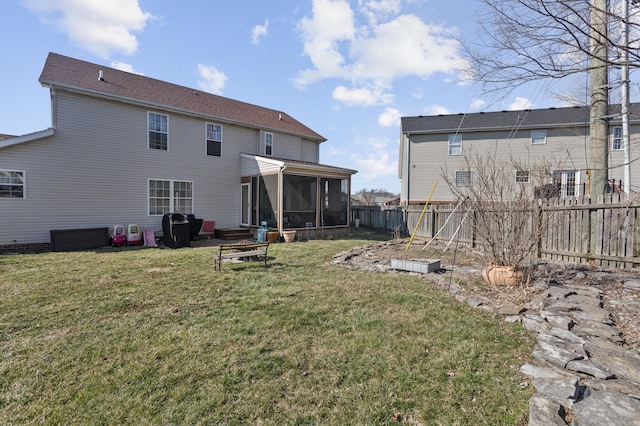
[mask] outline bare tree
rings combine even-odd
[[[459,200],[464,200],[473,220],[474,234],[481,253],[488,265],[509,266],[520,272],[525,281],[538,256],[538,246],[540,239],[548,225],[540,211],[541,199],[534,196],[536,190],[543,194],[551,175],[551,171],[559,167],[540,160],[534,161],[516,158],[509,154],[505,156],[496,145],[493,151],[474,151],[466,153],[463,160],[464,172],[441,169],[441,175]]]
[[[627,29],[628,39],[621,37],[622,7],[629,0],[622,0],[611,6],[607,0],[480,0],[485,7],[479,21],[482,29],[474,44],[466,46],[470,61],[470,74],[474,80],[481,82],[486,92],[507,94],[520,85],[541,79],[559,79],[589,71],[590,77],[591,130],[590,135],[590,184],[591,194],[599,195],[604,193],[608,182],[608,161],[607,136],[609,93],[608,68],[613,65],[619,65],[623,51],[628,66],[639,67],[640,55],[638,48],[640,31],[636,16],[631,15]]]
[[[480,30],[473,42],[465,45],[471,68],[470,73],[472,79],[481,83],[487,92],[508,93],[518,86],[543,79],[557,79],[584,73],[593,67],[592,58],[600,59],[601,52],[592,52],[591,39],[599,36],[608,47],[610,54],[604,59],[607,65],[618,65],[622,50],[629,52],[629,62],[632,67],[640,67],[640,22],[637,18],[638,10],[633,7],[630,23],[630,41],[628,45],[623,44],[620,35],[620,25],[613,24],[622,22],[620,7],[606,8],[601,8],[592,0],[479,0],[483,7],[478,18]],[[609,22],[609,32],[594,26],[590,19],[593,13],[602,13]]]

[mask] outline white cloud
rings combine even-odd
[[[446,115],[451,114],[451,111],[447,108],[443,106],[439,105],[432,105],[428,107],[428,114],[431,115],[441,115],[439,114]]]
[[[421,88],[417,88],[412,92],[411,96],[414,98],[418,99],[422,99],[424,96],[424,90]]]
[[[339,43],[353,39],[355,32],[354,14],[347,0],[313,0],[313,15],[311,19],[304,17],[297,26],[302,35],[304,42],[304,52],[310,59],[315,68],[301,71],[295,81],[297,86],[302,87],[328,77],[347,77],[343,67],[345,59],[339,50]]]
[[[224,73],[212,66],[207,66],[202,64],[198,64],[198,71],[200,78],[198,82],[199,87],[205,91],[215,94],[221,94],[228,78]]]
[[[520,110],[529,109],[532,105],[533,104],[529,99],[521,97],[516,97],[515,101],[510,105],[508,109],[511,110]]]
[[[113,51],[129,55],[135,53],[138,47],[138,41],[134,33],[142,31],[147,22],[154,17],[148,12],[144,12],[140,7],[137,0],[112,0],[108,1],[96,0],[24,0],[25,6],[45,23],[53,25],[62,32],[67,34],[73,43],[103,58],[108,58]]]
[[[484,109],[487,105],[487,102],[481,99],[475,99],[471,102],[470,106],[470,110],[473,111],[480,111]]]
[[[401,8],[401,0],[359,0],[358,3],[362,12],[367,18],[370,23],[373,24],[377,23],[379,19],[382,19],[390,15],[399,13]]]
[[[357,177],[368,182],[372,181],[376,179],[391,176],[397,176],[398,165],[398,161],[394,160],[397,156],[395,150],[393,153],[388,150],[369,149],[367,154],[363,155],[353,156],[352,160],[354,167],[358,172]],[[377,143],[371,142],[375,145]]]
[[[346,105],[351,106],[357,105],[364,106],[382,105],[391,103],[393,100],[393,96],[389,94],[385,94],[383,91],[379,90],[364,88],[356,88],[352,89],[342,86],[337,86],[332,93],[332,97],[336,100]]]
[[[378,117],[378,124],[383,127],[399,126],[400,123],[401,113],[398,109],[394,108],[387,107],[383,113]]]
[[[395,79],[410,76],[427,78],[437,73],[445,73],[455,78],[469,67],[461,55],[461,47],[456,29],[425,23],[415,15],[401,14],[401,0],[359,0],[357,15],[347,0],[313,0],[313,11],[311,17],[304,17],[297,26],[304,41],[304,52],[310,59],[313,67],[299,71],[295,80],[296,87],[303,88],[320,80],[337,78],[349,81],[355,91],[363,87],[389,89]],[[339,91],[346,92],[343,85]],[[349,101],[351,96],[344,99]]]
[[[268,27],[269,23],[268,19],[265,19],[265,21],[263,25],[256,25],[252,30],[252,39],[251,43],[255,45],[259,45],[261,39],[267,35],[268,33]]]
[[[138,71],[134,70],[133,66],[130,64],[122,62],[111,62],[111,67],[119,70],[128,72],[140,75],[144,75],[143,73]]]
[[[352,75],[357,78],[372,79],[378,81],[389,82],[396,78],[412,75],[425,78],[437,72],[454,73],[465,63],[458,54],[460,44],[455,38],[451,37],[455,33],[442,27],[426,24],[417,17],[412,15],[402,15],[387,23],[377,25],[374,29],[374,33],[372,37],[355,40],[352,44],[352,53],[356,60],[352,67]]]

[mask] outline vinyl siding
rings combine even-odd
[[[471,152],[494,153],[497,159],[507,161],[511,158],[532,163],[543,162],[551,164],[554,169],[586,169],[588,162],[588,136],[583,133],[589,129],[564,128],[566,129],[547,129],[547,144],[530,144],[531,130],[521,130],[513,134],[498,131],[492,132],[462,133],[463,156],[449,156],[448,151],[448,134],[411,135],[406,143],[408,152],[403,159],[407,167],[401,167],[402,174],[402,194],[412,201],[422,201],[426,200],[436,179],[440,180],[432,196],[432,201],[453,201],[452,193],[443,178],[443,174],[448,172],[451,177],[457,171],[463,171],[467,168],[463,157]]]
[[[300,160],[315,163],[319,162],[319,145],[317,142],[303,139],[301,142],[300,156]]]
[[[53,100],[56,115],[55,136],[3,148],[0,157],[0,168],[26,171],[26,199],[0,199],[0,208],[3,218],[11,217],[0,225],[0,244],[49,242],[49,230],[56,229],[98,227],[135,223],[144,228],[150,227],[157,231],[161,230],[161,217],[147,215],[147,179],[177,180],[192,181],[194,190],[194,212],[197,217],[215,220],[217,227],[234,227],[239,225],[240,199],[240,152],[255,151],[256,130],[223,123],[223,142],[222,157],[205,156],[205,124],[207,120],[88,97],[58,90]],[[151,150],[147,148],[147,111],[167,114],[169,130],[168,151]]]
[[[274,133],[273,142],[273,156],[275,157],[294,160],[300,160],[301,141],[300,137],[278,133]]]

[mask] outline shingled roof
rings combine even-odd
[[[102,96],[146,105],[152,107],[205,116],[213,120],[217,120],[296,135],[321,142],[326,139],[284,112],[258,106],[208,93],[194,89],[72,58],[54,53],[49,53],[39,80],[42,85],[62,88],[91,95]]]
[[[569,107],[492,112],[483,112],[475,113],[405,117],[401,117],[402,132],[406,134],[415,133],[447,133],[496,130],[498,129],[568,127],[589,125],[590,119],[590,109],[586,106]],[[632,104],[630,110],[632,120],[638,119],[640,115],[640,104]],[[620,110],[619,106],[611,106],[614,115]]]

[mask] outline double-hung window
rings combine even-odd
[[[623,150],[624,147],[623,142],[623,136],[622,127],[613,127],[612,132],[612,150]]]
[[[448,156],[457,156],[462,155],[462,134],[450,134],[448,140]]]
[[[531,144],[546,144],[546,140],[547,132],[546,130],[532,130],[531,133]]]
[[[213,156],[222,157],[222,135],[223,129],[221,125],[209,123],[206,123],[206,155]]]
[[[163,114],[148,112],[148,149],[164,150],[168,150],[168,116]]]
[[[472,185],[472,172],[470,171],[457,171],[456,170],[455,175],[456,186],[461,187],[468,187]]]
[[[273,134],[271,133],[265,133],[265,155],[270,156],[274,155],[273,154]]]
[[[156,180],[150,179],[148,182],[148,214],[151,216],[160,216],[169,213],[193,214],[193,182],[189,181],[167,180]]]
[[[25,171],[7,170],[0,170],[0,198],[25,198]]]

